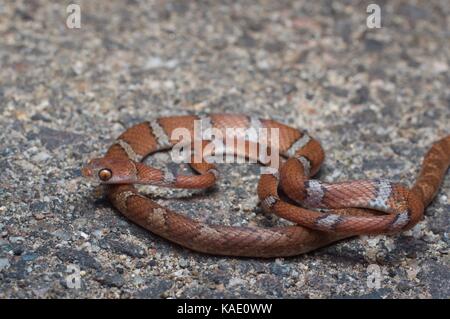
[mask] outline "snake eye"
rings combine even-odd
[[[111,170],[104,168],[105,169],[101,169],[98,173],[98,177],[103,181],[107,181],[112,177],[112,173]]]

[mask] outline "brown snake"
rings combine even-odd
[[[190,249],[210,254],[255,257],[292,256],[310,251],[347,237],[363,234],[397,233],[412,227],[423,217],[424,208],[430,203],[436,194],[450,164],[450,135],[433,144],[424,159],[417,182],[411,189],[385,180],[364,180],[327,184],[309,178],[318,171],[324,158],[324,152],[320,144],[306,133],[272,120],[266,120],[235,114],[214,114],[202,118],[191,115],[166,117],[135,125],[124,132],[109,149],[103,158],[91,160],[82,170],[83,175],[105,184],[108,197],[116,208],[132,221],[158,235]],[[175,175],[169,172],[150,167],[141,163],[147,156],[155,152],[169,149],[181,140],[172,134],[178,128],[186,128],[194,141],[194,125],[195,120],[201,120],[202,125],[224,131],[228,128],[257,128],[278,129],[277,151],[284,159],[280,168],[261,175],[258,185],[258,194],[263,209],[298,224],[293,226],[266,228],[235,227],[206,224],[189,218],[159,205],[147,197],[138,193],[133,184],[141,183],[180,188],[205,188],[213,185],[217,177],[215,166],[204,159],[189,165],[200,174],[191,176]],[[303,206],[293,204],[281,198],[278,193],[279,188],[294,201]],[[251,141],[246,141],[244,155],[248,157]],[[203,140],[202,149],[208,144]],[[268,146],[258,144],[259,148]]]

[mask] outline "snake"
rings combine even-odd
[[[309,252],[343,239],[359,235],[396,234],[411,228],[423,218],[425,209],[437,194],[450,164],[450,134],[433,143],[424,157],[420,172],[415,183],[411,188],[385,179],[372,179],[327,183],[312,178],[318,172],[326,155],[319,141],[311,136],[307,131],[294,128],[278,121],[240,114],[220,114],[167,116],[136,124],[121,134],[109,148],[104,156],[90,160],[82,169],[82,176],[104,185],[106,195],[116,209],[133,222],[157,235],[182,246],[198,252],[215,255],[268,258],[293,256]],[[176,133],[181,129],[190,135],[183,145],[187,149],[192,149],[195,142],[199,142],[199,151],[205,151],[211,141],[195,131],[199,122],[201,128],[214,129],[227,136],[229,129],[275,130],[277,134],[268,136],[264,144],[254,137],[233,135],[234,141],[241,139],[245,142],[243,151],[233,144],[225,151],[250,158],[251,145],[256,145],[259,151],[264,149],[280,161],[278,166],[265,162],[267,169],[261,174],[257,188],[261,208],[291,222],[289,226],[265,227],[228,226],[202,222],[167,208],[139,192],[134,184],[149,184],[165,187],[195,189],[203,189],[213,186],[219,177],[219,172],[207,156],[201,156],[194,161],[195,152],[190,153],[188,163],[196,173],[195,175],[175,175],[170,170],[154,168],[145,164],[144,159],[157,152],[170,150],[181,144],[183,137]],[[208,156],[219,151],[212,147]]]

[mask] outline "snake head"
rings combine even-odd
[[[81,172],[84,177],[88,178],[100,183],[105,184],[125,184],[136,183],[138,179],[137,176],[137,170],[135,165],[133,161],[125,159],[103,158],[97,158],[90,161],[82,168]]]

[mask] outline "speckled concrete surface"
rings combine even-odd
[[[227,258],[201,255],[172,244],[130,223],[111,207],[98,189],[81,178],[78,170],[84,161],[103,153],[114,137],[134,123],[157,116],[201,112],[244,112],[277,119],[308,130],[323,143],[328,155],[319,177],[328,181],[364,178],[384,177],[410,185],[418,171],[422,156],[431,142],[450,133],[449,21],[450,9],[448,2],[376,1],[382,6],[382,29],[369,30],[366,26],[366,3],[359,1],[201,1],[197,2],[133,1],[81,1],[81,29],[68,29],[65,24],[67,1],[6,1],[0,2],[0,297],[77,297],[161,298],[244,297],[332,298],[351,297],[376,298],[450,298],[449,243],[450,178],[446,179],[439,195],[427,211],[425,219],[411,231],[395,237],[354,238],[296,258],[268,260]],[[204,221],[234,225],[274,226],[279,220],[261,213],[256,196],[257,166],[221,165],[222,178],[215,190],[197,194],[149,189],[159,202]],[[78,265],[81,270],[81,288],[75,289],[66,281],[68,265]],[[371,284],[379,269],[381,277],[380,287]],[[154,160],[161,165],[168,157],[160,154]]]

